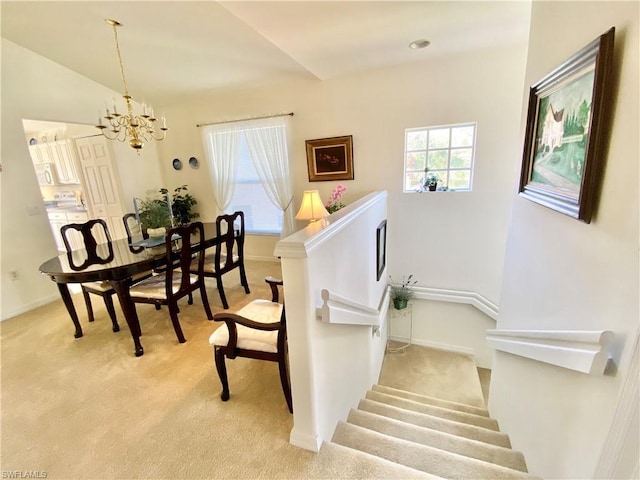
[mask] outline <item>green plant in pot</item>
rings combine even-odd
[[[199,217],[199,213],[192,211],[193,207],[197,204],[197,200],[192,195],[188,193],[188,189],[187,185],[183,185],[174,189],[171,198],[172,206],[172,210],[174,217],[174,223],[177,225],[183,225],[191,223],[191,221]],[[162,188],[158,190],[165,199],[168,194],[168,189]]]
[[[409,275],[406,279],[403,275],[402,283],[398,284],[393,282],[393,278],[389,277],[391,282],[390,287],[390,293],[394,306],[394,308],[399,310],[407,307],[409,299],[413,298],[415,293],[412,288],[412,286],[416,285],[417,281],[413,279],[413,275]]]
[[[423,181],[423,188],[430,191],[434,191],[437,189],[437,185],[439,181],[439,178],[437,174],[433,172],[427,167],[425,170],[425,175]]]
[[[139,213],[140,220],[143,230],[147,231],[148,235],[152,238],[164,237],[166,234],[166,229],[171,227],[171,220],[169,208],[166,199],[155,199],[147,198],[142,201]]]

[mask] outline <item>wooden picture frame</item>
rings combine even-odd
[[[614,37],[615,28],[611,28],[578,52],[530,88],[528,109],[519,192],[523,197],[587,223],[591,221],[600,178],[603,170],[607,135],[605,114],[606,98],[611,90]]]
[[[376,264],[377,280],[378,282],[381,278],[386,266],[386,229],[387,221],[386,219],[381,222],[377,228],[376,233]]]
[[[354,180],[352,135],[311,140],[305,140],[308,168],[309,181]]]

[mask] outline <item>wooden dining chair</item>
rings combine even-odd
[[[148,239],[149,237],[147,232],[137,221],[136,215],[133,213],[126,213],[123,217],[123,222],[127,236],[128,243],[131,244],[135,238],[139,237],[139,239]]]
[[[130,295],[133,303],[148,303],[158,305],[167,305],[172,323],[179,342],[184,344],[185,340],[178,318],[179,309],[177,303],[181,298],[191,295],[195,290],[199,290],[206,315],[209,320],[213,318],[209,304],[203,276],[204,258],[204,251],[197,246],[204,244],[204,227],[201,221],[187,225],[179,226],[168,230],[165,241],[166,257],[166,271],[141,281],[130,288]],[[176,236],[181,238],[176,241],[179,245],[174,252],[172,239]],[[197,265],[195,273],[189,272],[194,258]]]
[[[73,251],[71,243],[71,236],[75,234],[76,238],[81,237],[86,253],[86,259],[74,269],[82,270],[92,264],[103,263],[107,262],[109,257],[103,258],[98,252],[98,244],[105,240],[109,247],[110,256],[113,257],[113,250],[111,247],[111,237],[106,222],[101,219],[93,219],[83,223],[76,223],[64,225],[60,229],[61,235],[68,255],[71,256]],[[106,308],[112,322],[112,330],[117,333],[120,329],[117,319],[112,298],[115,292],[108,281],[97,281],[95,282],[82,283],[81,287],[87,310],[89,323],[94,321],[94,314],[90,298],[90,294],[98,295],[102,297]]]
[[[235,269],[239,269],[240,279],[241,284],[244,288],[246,294],[250,294],[244,263],[244,247],[245,231],[244,212],[238,211],[231,214],[218,216],[216,220],[216,229],[217,235],[221,240],[214,248],[214,252],[206,255],[204,262],[204,277],[213,277],[216,279],[217,287],[224,310],[229,308],[224,289],[222,278],[223,275]],[[191,269],[195,271],[195,264]]]
[[[226,323],[216,329],[209,338],[209,342],[214,348],[214,357],[217,370],[222,386],[221,400],[227,401],[230,395],[226,367],[225,358],[233,359],[241,357],[270,361],[278,363],[282,388],[289,411],[293,413],[291,391],[287,363],[287,347],[286,318],[284,305],[279,302],[279,294],[278,287],[283,285],[283,281],[268,276],[265,280],[270,286],[272,295],[271,301],[260,299],[254,300],[235,313],[227,312],[215,313],[213,320]]]

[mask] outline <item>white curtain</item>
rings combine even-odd
[[[271,202],[283,211],[283,221],[281,237],[286,237],[295,231],[293,208],[293,195],[289,161],[287,137],[288,117],[273,117],[242,122],[242,129],[245,133],[251,157],[262,184]]]
[[[202,140],[205,148],[205,152],[209,167],[213,189],[213,193],[214,199],[220,212],[225,213],[232,213],[227,211],[233,197],[236,183],[236,155],[239,131],[236,124],[233,123],[229,124],[224,124],[207,126],[202,128]]]

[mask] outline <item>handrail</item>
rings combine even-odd
[[[614,333],[608,330],[588,331],[546,330],[487,330],[487,340],[488,344],[501,351],[540,361],[561,367],[589,374],[604,375],[609,359],[608,349],[614,338]]]
[[[375,332],[383,323],[387,313],[390,301],[389,289],[385,289],[381,298],[378,308],[374,308],[356,301],[349,299],[327,289],[321,289],[321,295],[323,302],[322,306],[316,308],[316,314],[324,323],[362,325],[373,326]]]

